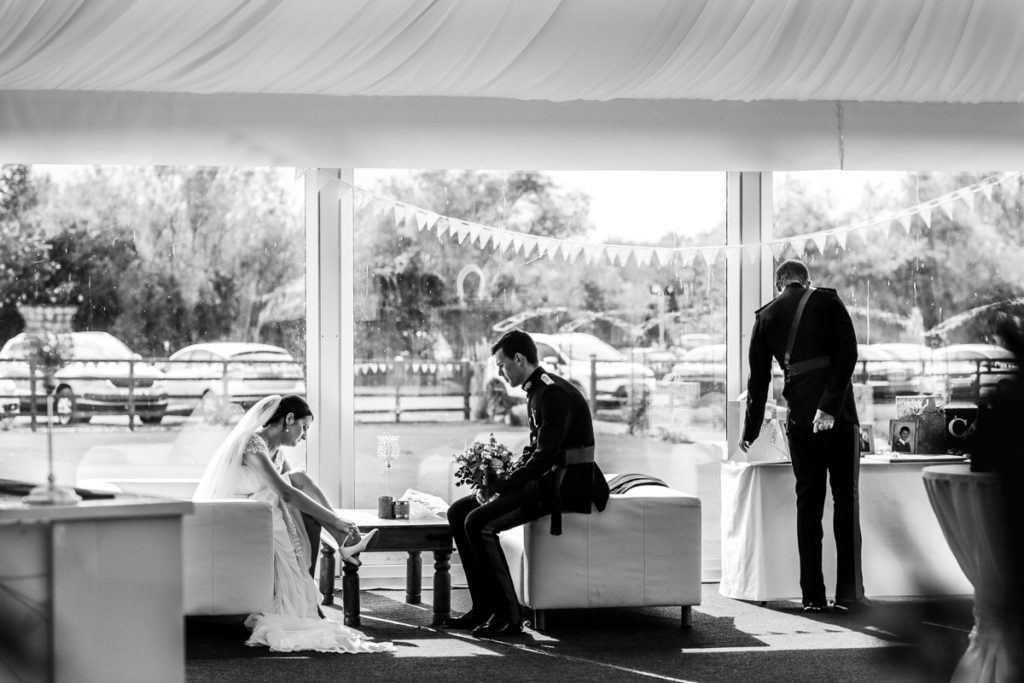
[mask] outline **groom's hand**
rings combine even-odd
[[[741,451],[745,453],[748,452],[751,445],[751,441],[741,440],[739,444]]]

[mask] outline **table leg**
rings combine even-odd
[[[437,626],[444,622],[450,616],[450,595],[451,587],[450,562],[451,550],[445,551],[434,551],[435,569],[433,580],[434,604],[433,610],[434,614],[432,625]]]
[[[420,551],[408,551],[406,584],[406,604],[420,604],[421,600],[421,585],[422,563]]]
[[[334,605],[334,591],[335,571],[336,567],[335,560],[335,550],[329,545],[324,543],[321,551],[320,566],[319,589],[323,597],[322,605]]]
[[[345,561],[343,565],[343,576],[342,580],[344,621],[345,625],[355,628],[360,627],[359,583],[358,566]]]

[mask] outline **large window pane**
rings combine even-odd
[[[305,393],[305,246],[301,185],[293,171],[259,168],[4,166],[0,186],[0,291],[4,292],[0,314],[0,394],[15,399],[0,436],[0,477],[41,482],[47,476],[47,384],[55,395],[54,455],[58,484],[118,480],[164,480],[164,493],[191,495],[188,481],[173,490],[167,480],[195,480],[241,410],[269,393]],[[64,363],[49,380],[31,360],[31,338],[43,328],[59,334]],[[306,455],[301,447],[289,456],[302,465]],[[62,320],[54,307],[67,311]]]
[[[527,440],[525,395],[498,378],[488,347],[504,330],[516,326],[536,335],[543,365],[577,383],[594,409],[599,463],[607,473],[645,472],[702,498],[705,511],[705,555],[713,565],[718,559],[719,460],[725,436],[725,257],[715,248],[725,244],[725,174],[685,173],[420,170],[355,171],[355,435],[356,507],[375,508],[380,495],[400,496],[409,487],[451,500],[467,492],[454,486],[451,455],[492,434],[518,453]],[[402,458],[389,469],[375,454],[378,434],[399,434]],[[652,246],[665,250],[653,257]]]
[[[860,362],[854,381],[864,386],[861,420],[872,429],[871,447],[878,453],[892,450],[890,424],[897,415],[897,404],[903,396],[936,396],[947,406],[975,406],[991,397],[1007,376],[1009,354],[1001,348],[997,329],[1001,318],[1020,314],[1022,248],[1021,177],[1017,174],[995,173],[861,172],[808,172],[775,175],[775,218],[777,234],[788,239],[819,232],[819,238],[806,242],[800,238],[776,246],[780,258],[797,255],[806,259],[817,284],[837,288],[850,309],[860,342]],[[954,437],[941,443],[920,445],[919,452],[958,450],[964,446]]]

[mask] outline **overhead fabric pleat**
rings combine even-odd
[[[0,4],[0,152],[5,162],[184,163],[442,167],[745,170],[824,168],[995,169],[1019,166],[1020,110],[1024,98],[1024,6],[1019,0],[829,0],[732,0],[623,2],[619,0],[251,0],[118,0],[12,0]]]

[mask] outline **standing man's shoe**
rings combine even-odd
[[[475,629],[488,621],[490,615],[475,611],[471,610],[460,617],[455,618],[449,617],[440,625],[445,628],[460,630],[470,630]]]
[[[871,609],[875,604],[866,598],[862,598],[855,600],[837,600],[833,605],[833,609],[836,613],[847,614],[861,614]]]
[[[473,629],[472,635],[476,637],[503,637],[517,635],[521,633],[523,628],[521,622],[510,622],[496,615],[494,615],[483,624]]]

